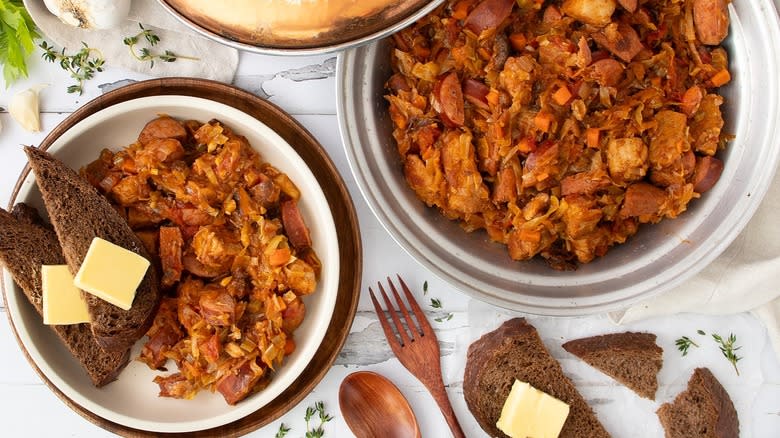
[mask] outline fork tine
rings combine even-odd
[[[395,327],[399,334],[401,338],[401,345],[408,345],[411,341],[398,316],[398,314],[386,293],[381,283],[377,282],[378,287],[394,323]]]
[[[387,281],[392,291],[396,301],[407,323],[407,327],[408,327],[413,339],[417,339],[423,335],[423,331],[415,324],[409,312],[406,307],[390,277],[388,275]]]
[[[429,336],[434,332],[429,322],[425,316],[423,311],[420,307],[404,281],[399,274],[396,274],[409,304],[416,317],[417,321],[419,322],[420,328],[424,334]]]
[[[395,350],[395,348],[400,346],[398,342],[398,339],[395,335],[385,315],[383,309],[379,303],[372,289],[369,286],[369,294],[381,325],[387,339],[392,349]]]

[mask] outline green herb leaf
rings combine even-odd
[[[453,317],[453,313],[449,312],[446,316],[439,317],[434,319],[435,321],[440,323],[443,322],[451,320]]]
[[[442,308],[442,306],[441,301],[437,298],[431,298],[431,307],[435,308],[436,309]]]
[[[307,407],[305,415],[306,428],[305,437],[308,438],[319,438],[323,437],[325,433],[324,428],[324,424],[332,420],[333,417],[325,411],[324,403],[321,401],[315,403],[314,407]],[[319,425],[315,427],[310,426],[310,421],[315,415],[316,413],[319,420]]]
[[[700,335],[706,335],[706,334],[703,330],[699,329],[698,331],[697,329],[697,333]]]
[[[160,60],[164,62],[173,62],[180,58],[192,60],[198,60],[198,58],[178,55],[169,50],[165,50],[163,54],[154,53],[147,47],[137,49],[136,47],[141,37],[152,47],[157,45],[160,41],[159,37],[152,29],[147,29],[139,22],[140,32],[132,36],[123,38],[123,43],[128,46],[130,54],[137,60],[141,62],[149,62],[150,68],[153,68],[155,60]]]
[[[423,290],[425,296],[428,292],[428,283],[426,279],[423,284]]]
[[[3,76],[7,88],[15,81],[28,76],[26,60],[35,48],[34,40],[40,38],[34,23],[20,0],[0,0],[0,62],[3,66]]]
[[[68,55],[65,48],[58,52],[53,46],[49,45],[46,41],[42,41],[39,46],[44,52],[41,57],[48,62],[59,63],[60,67],[69,73],[71,78],[75,79],[77,83],[67,87],[67,92],[72,94],[75,93],[82,94],[84,82],[94,77],[95,73],[103,71],[104,60],[100,51],[90,47],[85,43],[82,42],[82,49],[72,55]]]
[[[290,428],[285,426],[285,424],[281,423],[277,432],[275,436],[275,438],[284,438],[290,430]]]
[[[737,362],[743,358],[736,355],[736,351],[742,347],[740,346],[736,346],[736,336],[731,332],[729,336],[725,341],[721,336],[717,334],[712,334],[713,339],[717,342],[722,353],[733,366],[737,375],[739,376],[739,371],[737,367]]]
[[[692,346],[699,347],[699,345],[697,344],[687,336],[683,336],[675,341],[676,347],[677,345],[678,350],[682,352],[682,356],[686,356],[691,345]]]

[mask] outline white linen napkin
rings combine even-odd
[[[105,30],[85,30],[64,24],[45,7],[43,0],[27,0],[25,4],[31,16],[47,40],[61,47],[67,48],[68,53],[78,51],[82,46],[82,42],[101,51],[106,62],[106,66],[120,67],[155,76],[182,76],[204,78],[228,83],[232,82],[238,63],[238,50],[213,41],[199,35],[180,22],[163,8],[157,0],[133,0],[129,14],[125,22],[116,28]],[[182,59],[171,62],[156,61],[152,68],[149,62],[141,62],[132,57],[127,46],[123,44],[124,37],[136,35],[140,30],[139,23],[152,30],[160,37],[160,42],[151,50],[162,52],[169,50],[178,55],[198,58],[197,61]]]
[[[746,227],[730,246],[713,262],[694,277],[671,291],[635,305],[625,310],[609,313],[610,320],[619,324],[629,323],[655,316],[689,312],[703,314],[730,314],[750,311],[765,324],[776,355],[780,358],[780,229],[777,225],[777,216],[780,209],[780,172],[778,172],[760,206]]]

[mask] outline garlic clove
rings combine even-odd
[[[63,22],[69,25],[86,29],[108,29],[118,26],[128,15],[131,3],[131,0],[119,0],[115,1],[97,0],[44,0],[45,5],[50,12],[56,16]]]
[[[9,103],[8,112],[19,125],[26,130],[32,132],[39,132],[41,129],[39,107],[39,91],[48,85],[41,84],[36,86],[19,92],[14,95]]]

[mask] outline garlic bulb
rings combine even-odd
[[[14,120],[23,128],[28,131],[37,132],[41,130],[39,107],[39,91],[46,86],[42,84],[19,92],[14,95],[9,104],[8,111]]]
[[[119,0],[115,1],[103,0],[44,0],[47,9],[65,23],[75,27],[87,29],[106,29],[118,26],[127,16],[130,8],[131,0]]]

